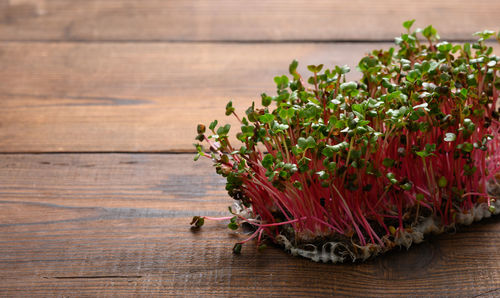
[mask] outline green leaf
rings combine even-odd
[[[193,227],[198,228],[199,228],[204,225],[204,218],[199,216],[194,216],[192,219],[191,223],[190,223]]]
[[[425,132],[427,132],[430,128],[430,124],[427,122],[422,122],[418,125],[420,126],[418,127],[420,131]]]
[[[371,110],[367,111],[367,116],[371,117],[373,118],[378,116],[378,112],[375,110]]]
[[[446,133],[445,136],[444,141],[448,142],[452,142],[456,140],[456,135],[453,133]]]
[[[439,51],[444,53],[447,52],[451,51],[453,47],[453,45],[447,42],[442,42],[437,45]]]
[[[403,23],[403,27],[407,29],[408,30],[410,30],[411,27],[415,21],[415,19],[411,19],[413,20],[408,20],[404,22]]]
[[[279,111],[279,117],[286,120],[290,119],[294,116],[295,112],[296,111],[292,108],[287,109],[283,108]]]
[[[248,120],[252,122],[257,122],[258,119],[255,117],[257,117],[257,113],[253,112],[252,112],[248,114]]]
[[[302,137],[299,138],[297,143],[300,148],[304,150],[311,148],[311,149],[316,147],[316,143],[315,139],[311,136],[310,135],[307,139]]]
[[[470,64],[480,63],[484,63],[484,57],[482,57],[478,58],[472,59],[468,62],[470,62]]]
[[[466,99],[468,94],[468,90],[466,88],[462,88],[460,91],[460,96],[464,99]]]
[[[337,145],[328,145],[322,150],[322,154],[326,156],[327,157],[333,157],[334,153],[335,153],[339,152],[342,148],[341,146]]]
[[[427,38],[428,39],[439,39],[439,35],[437,33],[436,29],[432,27],[432,25],[427,26],[429,27],[424,28],[424,30],[422,32],[423,36]]]
[[[357,83],[352,81],[344,83],[343,82],[340,86],[340,89],[343,91],[347,91],[352,90],[357,88]]]
[[[200,134],[204,134],[206,130],[206,129],[205,125],[201,124],[198,124],[197,129],[197,133]]]
[[[197,153],[200,153],[198,154],[202,155],[204,154],[202,145],[198,144],[192,144],[196,147]]]
[[[229,101],[226,106],[226,110],[225,115],[228,116],[232,114],[235,110],[235,109],[232,105],[232,101]]]
[[[214,121],[210,123],[209,128],[209,129],[213,131],[217,125],[218,123],[217,119],[216,121],[215,119]]]
[[[241,130],[244,136],[246,137],[250,137],[254,135],[254,129],[255,127],[251,125],[242,125],[241,128]]]
[[[266,107],[270,105],[272,101],[272,97],[268,96],[266,93],[262,93],[261,95],[262,101],[262,105]]]
[[[444,188],[446,187],[448,183],[447,179],[443,176],[441,176],[438,180],[438,185],[440,188]]]
[[[420,75],[421,77],[420,71],[416,70],[412,70],[407,74],[406,78],[408,81],[413,82],[420,78]]]
[[[271,127],[272,131],[276,133],[283,132],[285,130],[289,128],[290,127],[286,124],[281,124],[276,121],[273,121]]]
[[[234,222],[231,222],[228,224],[228,228],[232,230],[237,230],[239,226],[238,224]]]
[[[464,166],[464,175],[468,176],[472,176],[477,170],[477,167],[476,166],[472,166],[472,167],[466,164]]]
[[[423,158],[426,157],[430,156],[429,155],[427,152],[423,151],[418,151],[414,153],[418,154],[417,155]]]
[[[344,141],[345,142],[342,142],[338,144],[334,145],[330,147],[334,152],[338,152],[343,149],[348,149],[349,145],[349,143],[348,143]]]
[[[336,169],[337,167],[337,163],[335,162],[330,162],[325,165],[327,166],[325,166],[328,171],[333,173]]]
[[[270,169],[271,167],[274,163],[275,158],[270,154],[266,154],[262,160],[262,166],[267,169]]]
[[[255,106],[255,102],[252,102],[252,104],[245,112],[247,116],[253,113],[254,113]]]
[[[351,106],[352,110],[359,113],[359,114],[363,114],[364,112],[364,106],[361,104],[352,104]]]
[[[298,66],[298,62],[297,60],[293,60],[291,64],[289,66],[289,73],[293,75],[296,73],[296,70]]]
[[[289,81],[288,77],[284,75],[282,76],[276,76],[274,79],[275,83],[277,84],[277,88],[280,90],[282,90],[288,87]]]
[[[346,65],[344,65],[340,67],[338,66],[335,67],[335,72],[339,74],[345,74],[349,72],[350,72],[350,67]]]
[[[413,109],[416,110],[420,108],[424,109],[424,110],[428,111],[430,110],[426,107],[428,107],[428,103],[426,102],[423,103],[419,105],[413,106]]]
[[[319,64],[321,65],[309,65],[307,66],[308,70],[314,73],[316,73],[320,72],[323,67],[323,64]]]
[[[385,158],[382,163],[385,167],[389,168],[393,166],[395,162],[395,160],[389,158]]]
[[[421,69],[422,73],[426,73],[430,70],[431,66],[431,65],[428,61],[424,61],[421,66]]]
[[[235,254],[239,254],[241,253],[242,245],[241,243],[236,243],[233,247],[233,253]]]
[[[425,147],[425,151],[431,153],[429,152],[434,152],[436,149],[436,144],[426,144]]]
[[[217,129],[217,135],[221,136],[225,136],[229,133],[231,125],[229,124],[225,124],[227,125],[222,126]]]
[[[293,184],[294,187],[300,190],[304,189],[303,188],[302,185],[300,181],[294,181]]]
[[[284,74],[281,78],[281,82],[283,86],[283,88],[284,88],[288,87],[289,81],[288,77],[285,75]]]
[[[470,43],[465,43],[463,46],[464,52],[469,56],[471,56],[471,47]]]
[[[306,157],[302,157],[298,162],[299,170],[300,173],[303,173],[309,170],[309,164],[311,161],[312,160]]]
[[[272,122],[275,118],[275,116],[271,114],[265,114],[260,116],[259,117],[259,121],[264,124],[267,124]]]
[[[476,32],[472,35],[477,36],[481,37],[480,38],[479,41],[487,40],[488,39],[495,34],[495,32],[490,30],[483,30],[485,31]]]
[[[328,145],[322,150],[322,154],[327,157],[333,157],[334,153],[334,151],[330,148],[333,147]]]
[[[412,183],[406,182],[408,183],[405,183],[399,186],[404,190],[410,190],[412,187]]]
[[[398,182],[399,181],[395,178],[395,174],[391,172],[390,172],[386,174],[386,176],[392,184],[397,184]]]
[[[362,71],[368,71],[375,68],[374,67],[378,65],[378,60],[375,58],[368,56],[367,56],[363,58],[359,61],[358,68]]]
[[[415,152],[417,155],[424,158],[427,157],[434,155],[432,152],[434,152],[436,148],[436,144],[426,144],[425,147],[424,151],[421,151]]]
[[[461,148],[462,150],[463,151],[468,153],[472,152],[474,148],[473,144],[466,142],[464,143],[463,143]]]
[[[316,143],[315,139],[311,136],[310,136],[306,139],[307,143],[307,148],[311,148],[311,149],[316,147]]]
[[[323,171],[318,171],[320,172],[316,172],[316,176],[317,174],[321,180],[325,180],[329,178],[329,174],[327,172]]]
[[[471,119],[467,118],[466,117],[463,121],[463,124],[466,129],[470,131],[474,131],[476,127],[474,123],[473,123]]]

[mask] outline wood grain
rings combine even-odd
[[[369,262],[337,265],[316,263],[289,255],[273,245],[259,253],[253,243],[246,244],[241,255],[231,254],[233,243],[246,236],[229,232],[225,222],[209,222],[198,232],[191,231],[188,224],[193,215],[225,216],[232,201],[224,189],[224,180],[215,174],[208,160],[192,162],[193,155],[171,153],[191,151],[196,124],[224,118],[224,104],[231,99],[240,113],[253,101],[260,102],[260,92],[274,92],[273,76],[287,73],[290,60],[299,59],[301,72],[307,64],[349,65],[353,68],[362,55],[374,48],[388,48],[393,37],[400,34],[403,20],[417,18],[416,26],[434,25],[444,39],[467,40],[473,32],[485,29],[498,30],[499,2],[495,0],[463,1],[453,0],[315,1],[289,0],[285,1],[199,0],[172,1],[156,0],[0,0],[0,296],[85,297],[192,296],[306,296],[392,296],[487,297],[500,296],[500,218],[494,218],[430,240],[409,250],[394,251]],[[128,151],[156,153],[111,153]],[[28,154],[31,152],[53,152],[49,154]],[[358,77],[354,70],[349,79]]]
[[[171,44],[131,43],[109,43],[91,44],[69,43],[14,43],[5,43],[0,49],[0,101],[0,152],[68,152],[139,151],[143,152],[174,151],[193,151],[196,124],[201,123],[209,124],[213,119],[239,126],[234,117],[224,117],[224,106],[231,99],[240,114],[254,101],[259,105],[261,92],[275,93],[273,76],[287,73],[289,64],[294,58],[300,61],[299,71],[305,73],[306,65],[324,63],[328,67],[347,64],[352,68],[351,79],[360,78],[354,68],[360,58],[372,49],[389,48],[391,43],[329,43],[325,44],[305,43],[270,44],[202,44],[180,43]],[[495,53],[500,52],[495,44]]]
[[[115,43],[93,44],[57,43],[6,43],[0,49],[0,101],[0,152],[83,151],[193,151],[196,124],[201,123],[210,123],[214,118],[237,125],[235,117],[224,117],[225,104],[232,99],[237,110],[242,113],[254,101],[260,104],[260,92],[275,93],[274,76],[288,73],[288,65],[294,59],[301,61],[300,70],[305,71],[306,65],[323,63],[327,65],[344,64],[354,65],[371,48],[389,47],[391,44],[314,44],[304,43],[282,44],[157,44]]]
[[[244,247],[241,255],[232,255],[231,246],[244,235],[231,234],[223,223],[209,222],[195,234],[188,227],[189,218],[194,214],[222,215],[231,201],[223,189],[223,181],[215,174],[208,161],[192,162],[192,154],[13,154],[3,154],[0,161],[0,296],[73,296],[146,296],[150,295],[283,296],[427,296],[470,297],[476,295],[494,296],[500,294],[500,222],[497,217],[462,229],[455,234],[441,235],[411,249],[393,252],[366,263],[322,264],[291,256],[272,246],[260,253],[251,242]]]
[[[493,0],[481,0],[472,2],[456,0],[433,1],[389,0],[381,1],[359,0],[350,1],[336,0],[309,1],[299,0],[248,1],[240,0],[199,0],[177,1],[149,0],[138,1],[59,0],[0,0],[0,40],[101,41],[281,41],[390,40],[401,32],[403,20],[417,19],[416,25],[421,27],[433,24],[446,39],[470,39],[472,33],[485,29],[498,30],[498,11],[500,11],[500,2]]]

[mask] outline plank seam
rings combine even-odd
[[[33,152],[27,151],[17,151],[13,152],[5,151],[0,153],[0,155],[47,155],[70,154],[112,154],[134,154],[167,155],[191,155],[197,153],[194,151],[37,151]]]
[[[140,40],[116,40],[104,39],[100,40],[80,39],[69,39],[65,40],[57,39],[40,39],[18,40],[4,40],[0,39],[0,43],[77,43],[75,44],[82,43],[94,44],[101,43],[115,43],[119,44],[132,43],[144,44],[151,43],[158,43],[162,44],[167,43],[181,43],[191,44],[195,43],[202,44],[273,44],[318,43],[390,43],[394,42],[394,38],[392,39],[380,39],[376,40],[364,39],[294,39],[272,40],[164,40],[160,39]],[[451,39],[441,38],[441,41],[455,42],[474,42],[476,39]],[[485,42],[488,43],[496,43],[492,39]]]

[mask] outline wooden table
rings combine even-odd
[[[409,250],[395,251],[366,263],[320,264],[288,255],[275,246],[258,253],[254,244],[245,245],[241,255],[233,255],[230,249],[239,236],[228,232],[224,223],[209,222],[197,233],[188,228],[192,215],[223,216],[231,202],[224,190],[224,183],[207,161],[192,162],[196,124],[224,118],[224,105],[231,98],[238,111],[243,111],[262,91],[273,92],[273,76],[287,72],[288,64],[294,59],[300,60],[300,71],[308,64],[323,63],[329,66],[348,64],[353,68],[362,55],[375,48],[388,48],[394,36],[399,35],[403,20],[415,18],[419,27],[432,23],[446,40],[469,41],[473,32],[485,29],[499,30],[499,0],[461,1],[421,1],[399,0],[369,1],[278,1],[190,0],[182,1],[140,0],[112,1],[75,0],[0,0],[0,296],[146,296],[168,295],[203,296],[380,296],[500,296],[500,219],[490,219],[450,234],[435,237]]]

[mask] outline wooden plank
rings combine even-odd
[[[347,64],[352,67],[351,80],[359,77],[354,66],[364,54],[375,48],[387,48],[392,44],[384,43],[327,43],[323,44],[301,43],[271,44],[200,44],[182,43],[168,44],[144,43],[140,44],[124,43],[81,44],[77,43],[16,43],[5,43],[0,49],[0,101],[0,152],[122,151],[192,151],[196,124],[208,123],[214,119],[237,126],[235,118],[224,116],[224,108],[227,101],[232,100],[238,112],[243,113],[253,100],[260,104],[260,92],[274,93],[273,76],[287,73],[289,63],[294,59],[300,60],[299,71],[306,73],[305,65],[324,63],[328,67]],[[495,52],[500,52],[496,45]]]
[[[199,232],[193,233],[188,226],[189,217],[196,214],[222,215],[232,200],[224,194],[223,183],[206,160],[194,165],[191,154],[61,154],[15,155],[3,154],[0,161],[0,296],[64,296],[77,294],[81,296],[211,295],[226,296],[362,296],[440,296],[469,297],[477,295],[494,296],[500,294],[500,222],[497,217],[430,240],[409,250],[396,251],[365,263],[320,264],[288,255],[275,246],[258,253],[253,243],[246,245],[239,256],[231,254],[231,247],[242,235],[231,234],[222,223],[208,222]]]
[[[386,47],[390,44],[357,43],[353,44],[196,44],[186,43],[164,44],[127,44],[23,43],[6,43],[0,49],[0,101],[0,152],[78,151],[192,151],[196,126],[199,122],[208,123],[216,118],[237,125],[235,119],[224,116],[225,103],[231,99],[241,113],[255,100],[260,104],[260,92],[275,92],[274,76],[288,73],[288,65],[295,58],[301,62],[300,70],[305,71],[305,65],[323,63],[330,66],[348,64],[352,66],[370,49]]]
[[[479,0],[472,3],[455,0],[434,1],[390,0],[380,1],[358,0],[351,1],[335,0],[312,1],[296,0],[250,1],[238,0],[200,0],[178,1],[148,0],[138,1],[58,0],[2,0],[0,4],[0,40],[61,40],[70,41],[134,40],[145,41],[190,41],[197,40],[224,41],[273,40],[391,40],[401,32],[403,20],[418,19],[417,25],[422,27],[433,23],[442,36],[451,39],[470,39],[472,33],[485,29],[498,30],[498,11],[500,11],[500,2],[496,0]]]

